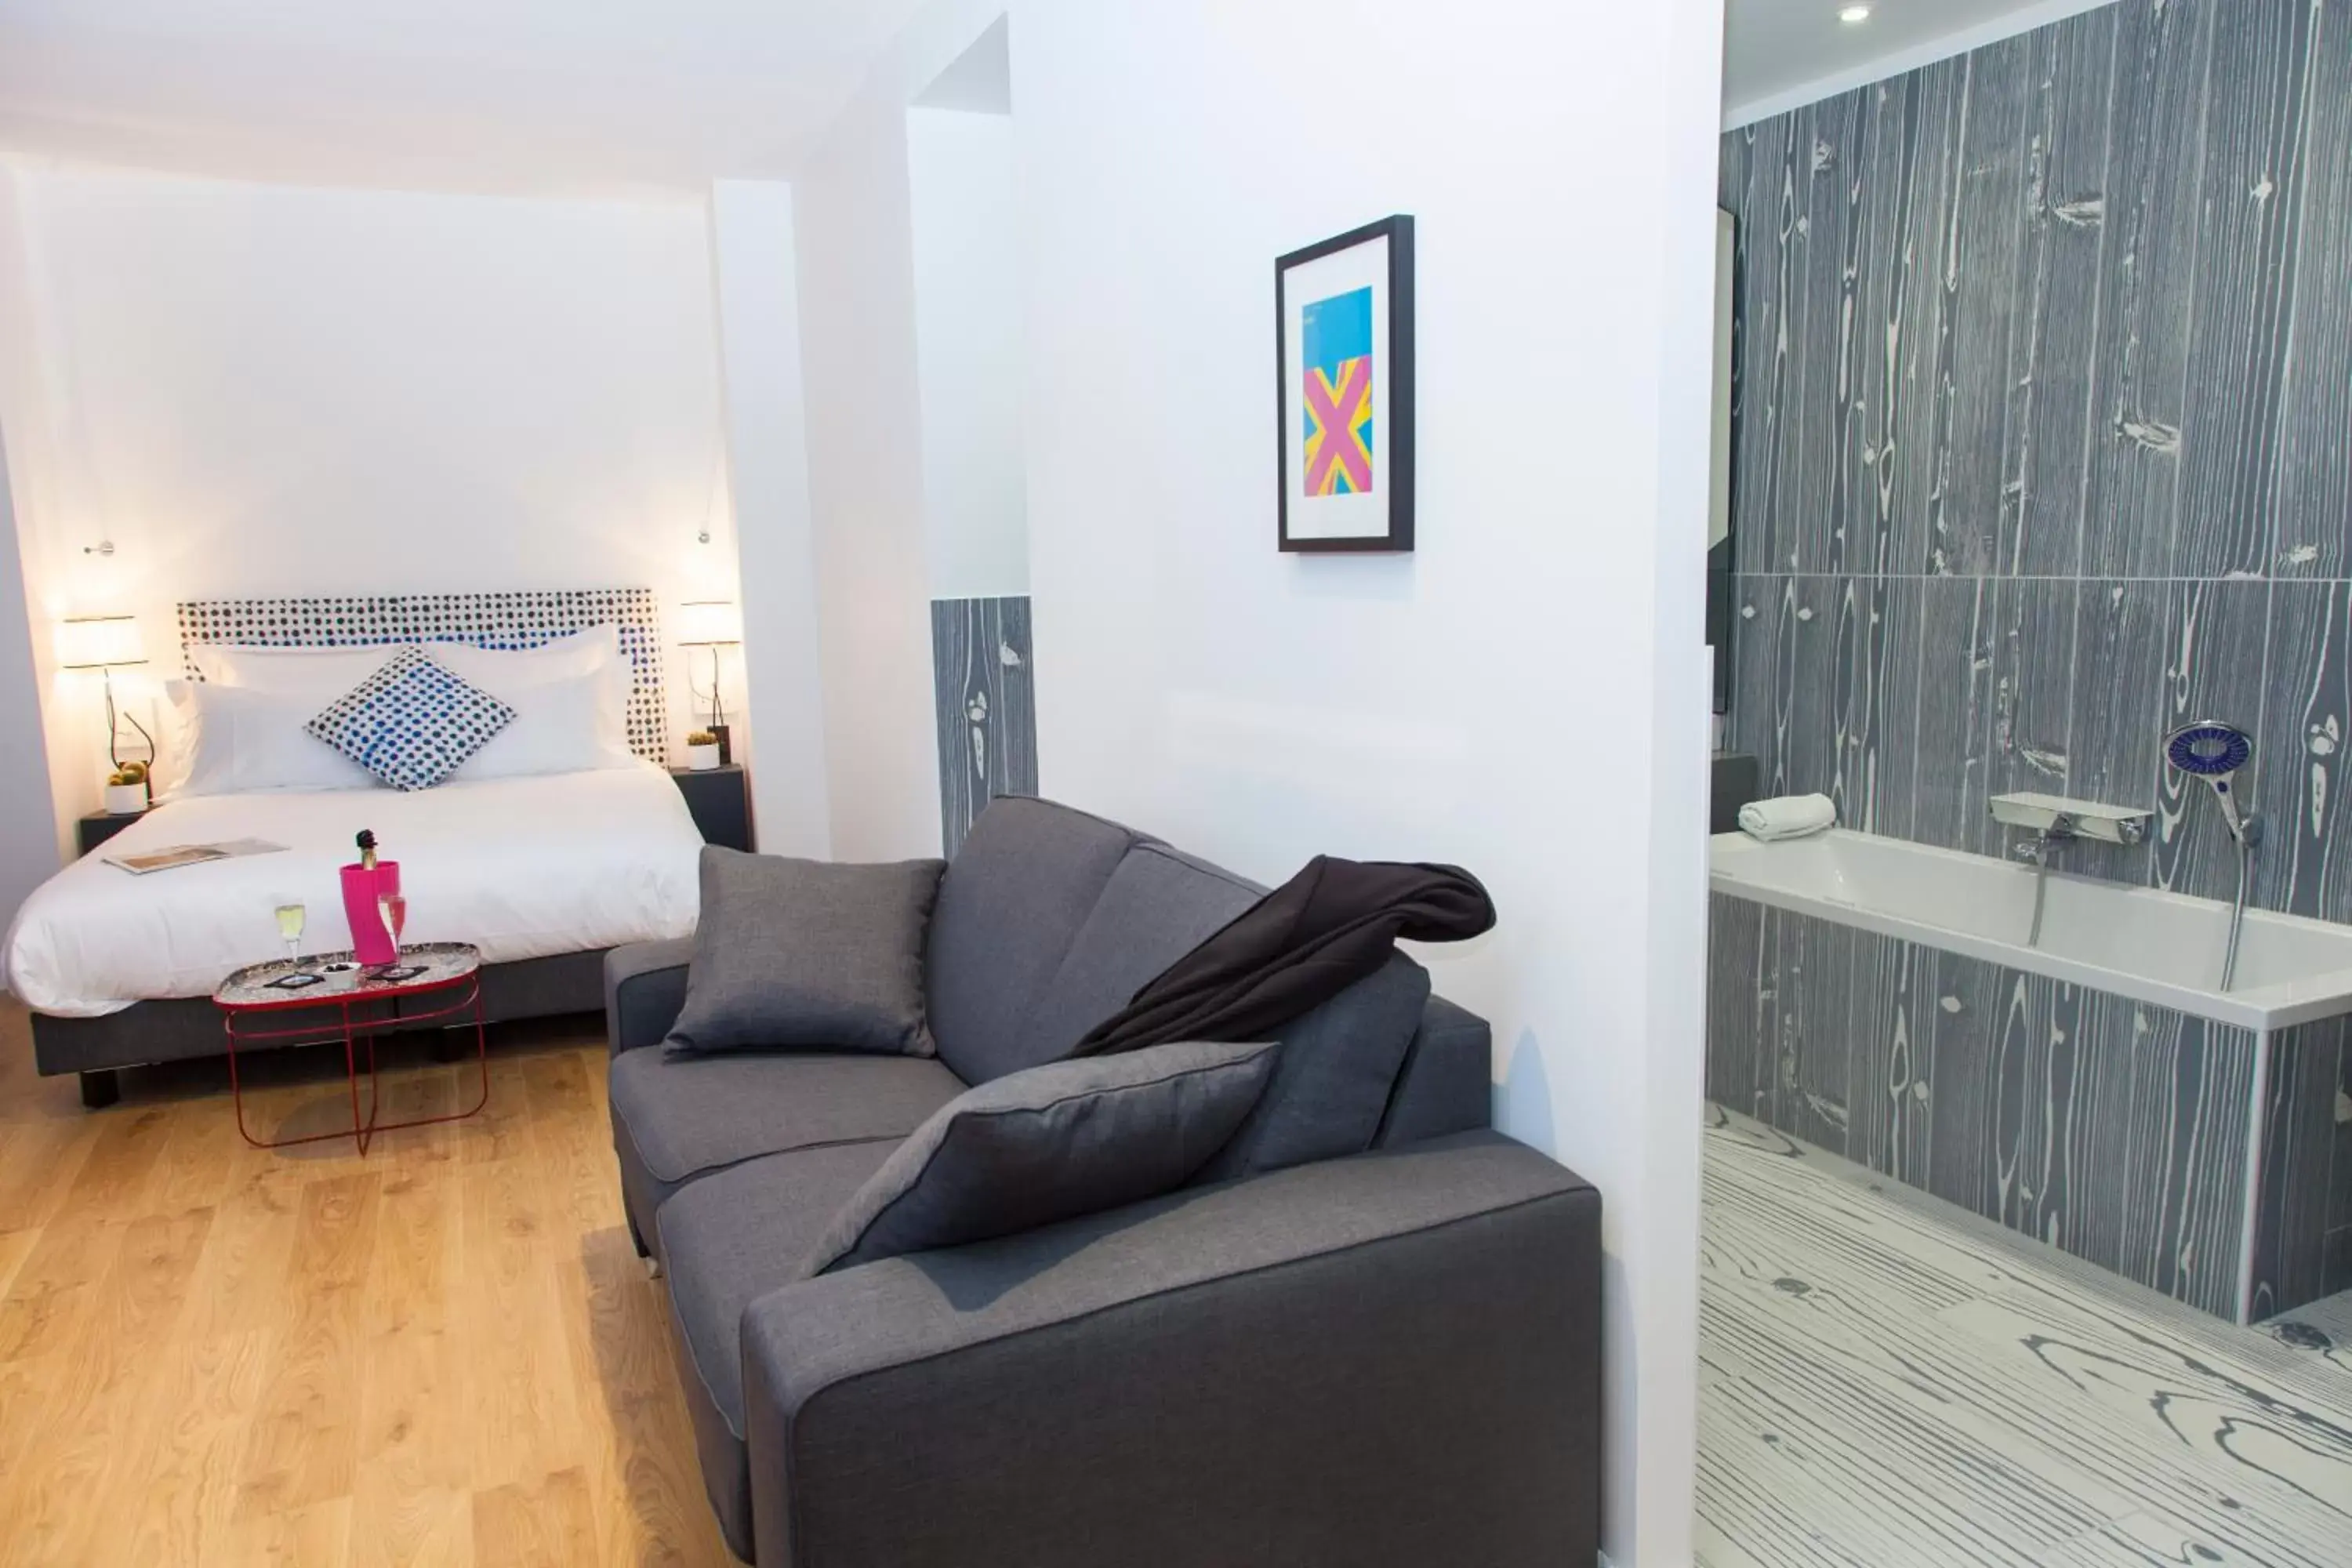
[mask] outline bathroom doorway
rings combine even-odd
[[[1710,559],[1708,625],[1718,659],[1702,1269],[1698,1557],[1705,1564],[2352,1563],[2352,887],[2326,869],[2352,852],[2336,776],[2351,710],[2347,514],[2311,491],[2341,469],[2342,416],[2306,440],[2301,388],[2352,380],[2352,342],[2274,337],[2258,324],[2352,292],[2352,253],[2317,237],[2341,229],[2338,136],[2309,106],[2352,89],[2352,54],[2286,0],[2221,7],[2119,0],[2036,26],[1999,27],[1732,115],[1719,195],[1733,229],[1718,458],[1729,531]]]

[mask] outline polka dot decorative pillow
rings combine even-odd
[[[515,719],[515,710],[461,679],[415,647],[399,654],[305,725],[306,732],[335,748],[394,787],[405,791],[426,789],[439,784]]]

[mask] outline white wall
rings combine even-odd
[[[1271,881],[1317,852],[1460,861],[1489,880],[1502,926],[1469,949],[1428,951],[1438,986],[1496,1024],[1498,1123],[1594,1179],[1606,1199],[1607,1550],[1620,1568],[1691,1560],[1706,673],[1702,622],[1719,0],[1607,8],[1362,0],[1340,24],[1319,0],[1220,0],[1163,7],[1020,0],[1011,29],[1027,247],[1032,395],[1025,412],[1043,786],[1050,795],[1131,821]],[[1271,260],[1280,253],[1398,210],[1419,223],[1419,553],[1404,557],[1302,559],[1276,553]]]
[[[91,777],[99,721],[88,721],[80,750],[70,753],[50,744],[43,714],[52,689],[68,698],[79,678],[55,672],[51,611],[26,569],[33,519],[54,508],[51,454],[57,440],[49,422],[33,253],[28,239],[25,183],[15,167],[0,160],[0,439],[6,441],[11,534],[0,542],[11,557],[0,573],[0,596],[16,586],[15,601],[24,606],[31,686],[10,689],[0,700],[0,752],[43,760],[46,787],[35,787],[30,777],[12,779],[11,815],[29,846],[46,841],[48,852],[44,876],[70,852],[73,819],[100,803]]]
[[[929,542],[923,511],[922,410],[918,358],[906,111],[928,85],[1006,9],[1003,0],[940,0],[904,32],[858,94],[795,169],[793,181],[796,233],[810,480],[827,686],[825,740],[835,855],[855,861],[939,853],[941,845],[929,619]]]
[[[750,710],[761,716],[770,740],[751,776],[760,847],[770,853],[826,859],[832,846],[831,805],[825,762],[822,644],[810,507],[791,189],[779,182],[721,180],[712,185],[710,238],[729,455],[745,614],[742,658]]]
[[[931,595],[941,599],[1024,595],[1028,589],[1027,530],[1021,407],[1026,373],[1022,353],[1022,300],[1013,126],[1008,114],[920,107],[908,109],[907,128],[926,528]]]
[[[15,516],[9,492],[5,428],[0,426],[0,801],[7,804],[0,813],[0,931],[7,929],[23,900],[58,866],[58,847],[52,813],[47,809],[50,791],[39,708],[39,691],[27,606],[15,541]]]
[[[0,352],[0,405],[14,447],[25,568],[40,618],[127,607],[142,614],[159,676],[176,661],[172,603],[202,595],[622,585],[654,587],[664,601],[735,595],[736,568],[725,486],[708,231],[700,202],[573,201],[303,189],[85,170],[26,169],[13,180],[35,364],[11,375]],[[97,728],[80,699],[49,703],[63,804],[76,813],[95,804]],[[688,722],[682,661],[671,668],[676,724]],[[118,546],[111,560],[81,553],[102,537]]]

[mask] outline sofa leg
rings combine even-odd
[[[625,1216],[625,1222],[634,1247],[645,1268],[649,1280],[661,1279],[663,1271],[660,1259],[654,1254],[640,1233],[633,1216]]]
[[[121,1093],[119,1071],[115,1069],[82,1070],[79,1075],[81,1103],[86,1110],[96,1110],[114,1105],[119,1101]]]

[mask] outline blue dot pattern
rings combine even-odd
[[[457,676],[416,648],[403,651],[305,725],[306,731],[345,754],[392,786],[405,791],[425,790],[442,782],[514,720],[514,710]]]

